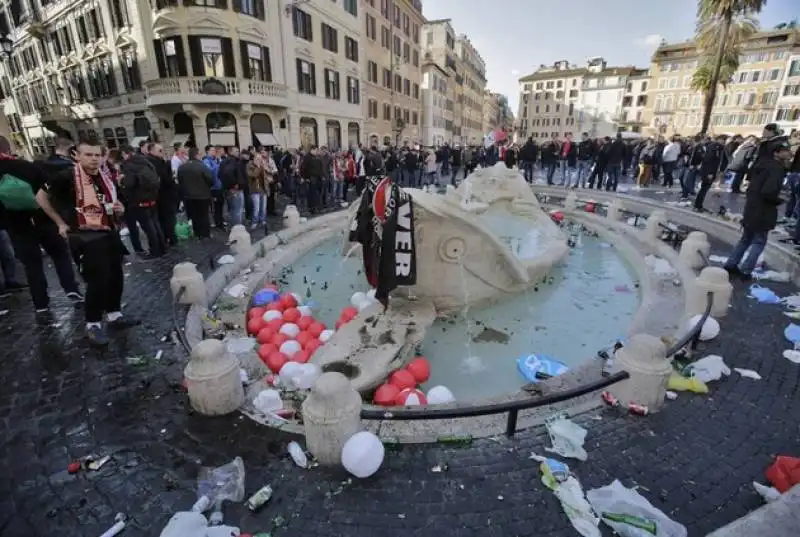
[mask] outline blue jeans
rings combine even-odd
[[[533,183],[534,173],[534,169],[535,161],[523,161],[519,164],[522,169],[525,180],[529,183]]]
[[[553,178],[555,174],[557,163],[555,162],[549,162],[543,165],[546,171],[546,178],[548,186],[553,184]]]
[[[228,210],[228,218],[231,226],[243,224],[244,212],[244,197],[242,191],[238,190],[231,190],[226,193],[226,199]]]
[[[740,239],[725,264],[725,268],[729,270],[739,268],[743,274],[751,275],[755,268],[759,257],[763,251],[767,242],[768,234],[766,231],[753,232],[745,229]]]
[[[590,172],[592,165],[592,160],[579,160],[577,163],[577,170],[573,177],[573,186],[577,187],[579,184],[582,188],[586,185],[586,180]],[[600,182],[602,183],[602,178],[600,178]]]
[[[606,191],[616,191],[618,185],[621,169],[621,164],[609,164],[606,168],[607,177],[606,186]]]
[[[694,194],[696,177],[697,173],[697,169],[691,167],[687,167],[684,171],[681,181],[682,190],[681,197],[686,198]]]
[[[343,200],[343,180],[333,180],[331,184],[332,190],[332,198],[334,202],[339,202]]]
[[[260,224],[264,224],[266,220],[266,195],[263,193],[251,193],[252,211],[252,216],[251,221],[253,225]]]
[[[559,167],[562,178],[562,184],[566,187],[570,187],[570,178],[574,175],[575,171],[575,167],[570,167],[567,160],[560,160],[559,163]]]
[[[415,187],[419,186],[419,180],[420,174],[418,170],[411,170],[405,169],[402,173],[403,180],[404,186],[411,187]]]

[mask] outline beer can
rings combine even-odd
[[[250,497],[246,502],[246,507],[252,512],[256,512],[262,508],[271,498],[273,493],[273,488],[269,485],[265,485]]]
[[[628,407],[628,411],[632,414],[642,416],[647,416],[649,413],[649,409],[647,406],[641,405],[634,403],[629,403]]]
[[[610,406],[615,407],[619,406],[620,404],[619,400],[608,391],[603,391],[601,395],[602,398],[605,403]]]

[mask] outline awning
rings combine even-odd
[[[171,145],[172,145],[173,148],[176,144],[178,144],[182,147],[185,145],[188,140],[190,136],[189,134],[179,134],[174,137]]]
[[[254,135],[259,142],[263,147],[268,147],[272,146],[272,147],[280,145],[274,135],[270,133],[254,133]]]
[[[138,149],[140,143],[144,141],[148,141],[149,140],[149,136],[136,136],[131,140],[130,144],[134,149]]]
[[[215,132],[213,133],[209,133],[209,143],[212,145],[218,145],[224,147],[231,147],[236,145],[236,137],[235,133],[231,132]]]

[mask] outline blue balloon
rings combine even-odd
[[[254,306],[263,306],[269,304],[278,300],[280,296],[278,292],[272,289],[262,289],[256,293],[253,297],[253,302]]]
[[[800,341],[800,326],[799,326],[791,322],[784,330],[784,334],[787,340],[794,344]]]

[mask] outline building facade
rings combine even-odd
[[[452,140],[453,132],[453,81],[448,72],[433,62],[423,62],[422,71],[422,100],[423,104],[422,123],[422,133],[421,142],[424,147],[438,147]]]
[[[628,79],[635,69],[631,67],[608,67],[604,58],[594,58],[589,60],[586,72],[581,82],[581,90],[577,108],[577,131],[588,133],[591,138],[604,137],[614,137],[619,130],[619,126],[625,117],[623,110],[623,97],[628,85]]]
[[[800,49],[800,39],[794,29],[760,32],[742,46],[739,68],[729,82],[718,91],[712,114],[709,132],[713,134],[760,134],[764,125],[776,119],[778,99],[781,94],[790,57]],[[694,134],[701,128],[704,102],[702,94],[691,88],[692,76],[701,59],[693,42],[663,45],[656,50],[651,63],[648,102],[643,115],[648,126],[643,130],[648,134],[670,135],[676,133],[687,135]]]
[[[531,137],[535,140],[540,141],[577,133],[581,127],[578,125],[580,96],[584,78],[588,72],[587,67],[579,67],[564,60],[556,62],[551,66],[542,65],[533,74],[520,78],[520,96],[517,120],[519,139]]]
[[[71,4],[24,0],[18,12],[5,15],[14,49],[3,73],[4,108],[11,130],[34,154],[46,153],[54,135],[64,131],[74,138],[94,134],[112,147],[148,138],[162,142],[248,146],[255,145],[324,145],[340,147],[361,141],[363,129],[360,44],[362,27],[359,1],[289,0],[221,0],[187,3],[176,0],[127,3],[122,0],[80,1]]]
[[[456,119],[456,142],[468,145],[478,145],[483,139],[483,109],[484,93],[486,85],[486,67],[485,62],[466,35],[459,35],[456,39],[457,66],[456,85],[460,90],[456,101],[460,106],[460,117]]]
[[[621,105],[621,115],[619,123],[619,130],[634,133],[641,133],[644,125],[644,115],[647,105],[648,93],[648,89],[650,81],[649,71],[645,69],[634,69],[628,77]]]
[[[417,0],[365,0],[359,3],[365,13],[362,23],[365,61],[364,68],[365,106],[363,112],[368,144],[373,145],[387,145],[419,142],[422,132],[421,70],[422,58],[420,43],[421,29],[424,22],[421,2]]]
[[[800,51],[788,56],[783,82],[777,99],[775,120],[781,129],[788,133],[795,129],[800,129]]]
[[[500,105],[500,94],[486,91],[484,95],[483,108],[482,133],[487,134],[502,125],[502,113]]]

